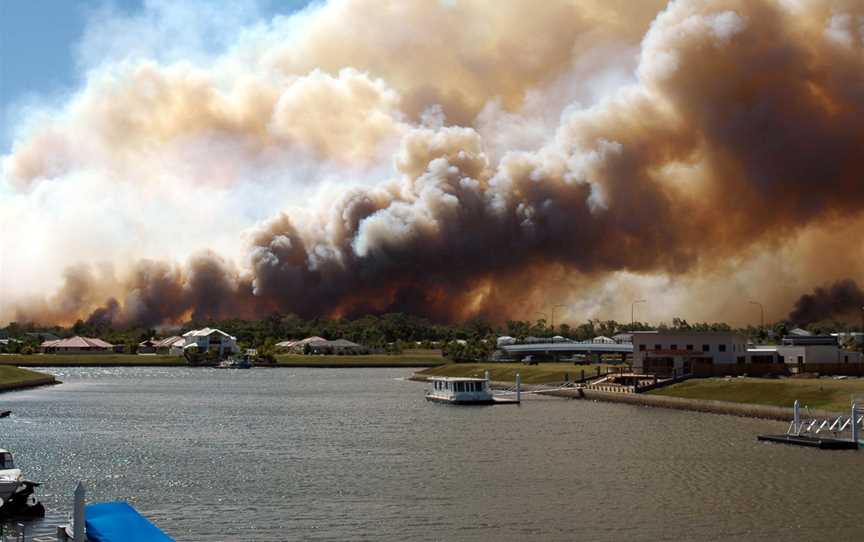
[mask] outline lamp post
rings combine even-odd
[[[749,301],[749,305],[750,304],[758,305],[760,308],[760,331],[764,333],[764,308],[762,304],[758,302],[754,301]]]
[[[631,331],[633,331],[633,327],[635,323],[635,305],[639,303],[644,303],[647,301],[643,299],[639,299],[641,300],[636,300],[631,303]]]

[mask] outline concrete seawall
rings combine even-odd
[[[711,400],[703,400],[634,393],[615,393],[587,389],[545,391],[542,395],[573,399],[579,399],[620,403],[643,406],[747,417],[788,422],[793,419],[793,409],[789,407],[778,407],[743,403],[739,403]],[[830,418],[835,417],[844,413],[816,410],[810,410],[811,415],[821,418]],[[513,387],[513,382],[491,382],[491,388],[509,388]],[[411,379],[420,382],[426,382],[427,378],[415,374]],[[524,384],[523,391],[530,392],[534,386]]]
[[[630,404],[635,405],[738,416],[774,420],[787,422],[793,420],[793,412],[792,408],[729,402],[723,401],[694,399],[642,394],[622,393],[613,393],[582,389],[549,392],[544,394],[553,396]],[[843,413],[815,410],[809,412],[817,417],[835,417]]]

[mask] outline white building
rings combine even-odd
[[[744,364],[748,362],[747,338],[736,332],[704,332],[679,330],[635,332],[632,335],[633,347],[633,370],[643,374],[655,374],[664,376],[674,374],[686,374],[691,372],[695,362],[715,364]]]
[[[218,329],[204,328],[199,330],[192,330],[183,334],[183,350],[197,346],[198,352],[203,352],[211,350],[218,350],[220,357],[229,354],[234,354],[240,351],[236,342],[236,338]]]
[[[791,335],[783,338],[782,344],[776,347],[778,354],[787,365],[862,363],[862,353],[841,350],[836,336],[828,335]]]

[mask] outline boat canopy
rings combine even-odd
[[[87,540],[91,542],[173,542],[173,540],[139,513],[130,505],[126,502],[89,503],[85,508]]]

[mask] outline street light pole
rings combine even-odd
[[[754,301],[749,301],[750,304],[758,305],[760,308],[760,331],[764,333],[764,308],[762,304],[758,302]]]
[[[633,327],[635,323],[635,305],[638,303],[644,303],[647,301],[643,299],[639,299],[641,300],[634,300],[631,304],[631,331],[633,331]]]

